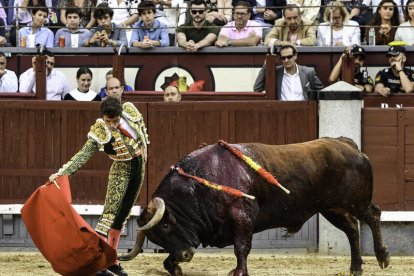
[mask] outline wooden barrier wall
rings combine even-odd
[[[203,143],[214,143],[221,139],[231,142],[260,142],[274,144],[284,144],[311,140],[317,138],[317,128],[316,121],[317,113],[316,102],[291,102],[258,101],[254,102],[192,102],[170,103],[157,102],[149,103],[134,103],[142,113],[146,121],[151,142],[149,149],[149,159],[147,169],[147,176],[138,203],[145,206],[148,199],[170,167]],[[83,144],[90,126],[99,115],[99,103],[87,102],[64,102],[26,101],[0,101],[0,177],[0,204],[10,204],[23,203],[35,189],[44,183],[50,174],[57,171]],[[102,204],[106,189],[107,174],[111,161],[102,153],[97,153],[72,179],[73,202],[77,204]]]
[[[383,210],[396,211],[414,211],[414,108],[405,108],[401,109],[395,108],[366,108],[363,110],[362,123],[363,138],[362,149],[368,155],[373,165],[374,177],[374,202],[380,205]]]

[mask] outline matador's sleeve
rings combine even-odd
[[[92,125],[90,130],[88,134],[88,139],[82,148],[65,164],[62,167],[58,172],[59,175],[71,175],[81,168],[93,155],[101,147],[110,140],[111,136],[110,132],[106,126],[102,119],[98,119],[94,125]]]

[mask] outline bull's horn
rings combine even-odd
[[[144,231],[149,229],[156,225],[162,218],[164,214],[165,210],[165,204],[162,198],[156,197],[149,203],[148,208],[156,208],[155,213],[151,219],[147,224],[140,228],[139,229],[140,231]]]
[[[128,254],[120,256],[118,256],[118,259],[122,261],[129,261],[135,258],[140,252],[142,248],[145,238],[145,234],[143,231],[137,230],[137,237],[136,242],[133,249]]]

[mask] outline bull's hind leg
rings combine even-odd
[[[347,236],[350,244],[351,252],[351,263],[350,270],[351,274],[355,275],[362,275],[362,267],[361,269],[362,261],[359,240],[358,222],[357,219],[348,213],[330,210],[321,212],[324,217],[336,227],[344,232]]]
[[[357,218],[366,223],[370,227],[373,237],[375,254],[379,264],[381,268],[385,268],[389,265],[390,259],[389,253],[383,243],[381,231],[380,226],[380,221],[381,209],[376,205],[371,203],[369,207]]]

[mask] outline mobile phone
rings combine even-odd
[[[105,28],[101,25],[98,25],[96,28],[96,32],[102,32],[104,29]]]

